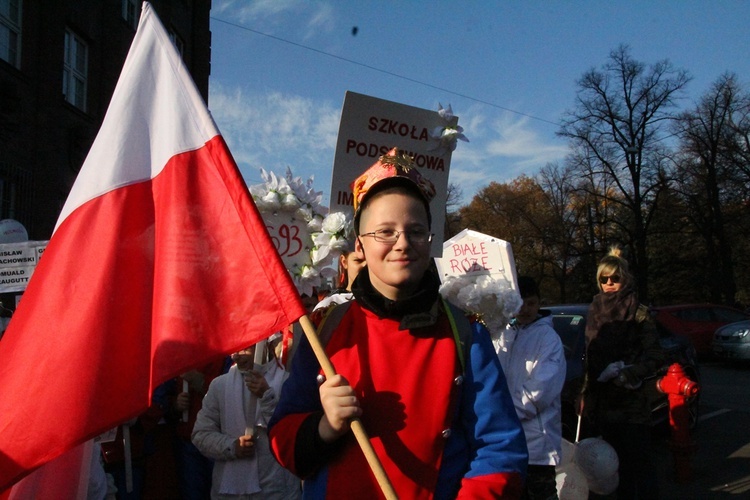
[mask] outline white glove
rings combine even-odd
[[[602,382],[606,382],[618,376],[620,372],[624,367],[625,365],[623,361],[615,361],[617,362],[610,363],[602,372],[596,381]]]

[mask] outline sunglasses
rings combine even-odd
[[[606,284],[609,280],[610,282],[610,279],[613,284],[616,284],[620,282],[620,276],[616,274],[614,274],[610,276],[600,276],[598,281],[602,284]]]

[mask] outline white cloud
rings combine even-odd
[[[295,95],[285,95],[278,92],[263,94],[252,93],[238,87],[227,88],[213,81],[210,87],[209,107],[220,129],[248,184],[260,183],[259,169],[264,168],[283,175],[289,165],[295,174],[305,177],[316,174],[316,190],[328,190],[340,116],[340,109]]]
[[[486,147],[487,152],[492,156],[511,158],[517,158],[518,165],[537,165],[542,166],[551,161],[559,160],[565,156],[567,149],[559,140],[552,141],[543,139],[536,130],[530,126],[530,119],[526,117],[514,119],[509,113],[505,113],[491,125],[490,129],[497,136],[489,141]]]
[[[212,13],[230,17],[233,20],[239,22],[247,22],[271,18],[286,12],[292,12],[307,4],[300,0],[256,0],[252,1],[242,0],[214,0],[212,4]]]
[[[526,117],[521,117],[507,112],[492,120],[485,115],[486,108],[474,105],[460,116],[459,122],[464,128],[470,143],[459,143],[452,157],[451,165],[450,182],[459,185],[462,189],[464,196],[463,202],[468,203],[476,192],[493,182],[507,182],[523,174],[532,175],[549,162],[562,161],[568,151],[564,141],[553,135],[554,131],[545,136],[543,132],[549,129],[548,124],[535,128],[536,122]]]
[[[304,33],[302,38],[306,40],[319,33],[332,31],[334,24],[334,10],[329,4],[321,2],[309,2],[302,0],[214,0],[212,6],[212,14],[220,18],[241,24],[249,24],[253,28],[269,34],[275,31],[275,27],[283,25],[292,26],[298,22],[304,29],[299,30]],[[257,25],[262,21],[263,27]]]
[[[308,30],[305,39],[305,41],[322,32],[331,32],[335,26],[335,18],[333,8],[326,4],[317,4],[317,10],[310,15],[310,19],[306,26]]]

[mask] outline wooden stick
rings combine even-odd
[[[362,423],[359,418],[355,418],[350,421],[351,428],[385,497],[389,500],[395,500],[398,498],[394,489],[371,443]],[[337,374],[335,368],[328,357],[311,321],[307,315],[303,315],[299,320],[305,334],[323,371],[327,379]]]

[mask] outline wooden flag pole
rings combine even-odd
[[[383,493],[388,500],[395,500],[398,498],[394,489],[372,445],[360,419],[355,418],[350,421],[351,428],[374,474]],[[335,368],[328,357],[311,321],[306,314],[298,320],[327,379],[337,374]]]

